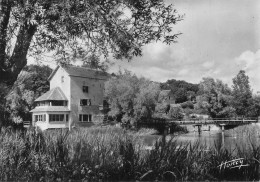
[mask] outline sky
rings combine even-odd
[[[117,72],[120,66],[122,69],[127,69],[139,76],[143,76],[155,81],[164,82],[170,79],[184,80],[193,83],[199,83],[203,77],[212,77],[216,79],[220,79],[231,86],[232,80],[241,69],[245,70],[250,82],[253,92],[260,91],[260,12],[260,0],[169,0],[165,3],[172,4],[177,9],[178,13],[184,15],[184,20],[172,27],[175,33],[181,32],[183,34],[177,39],[178,43],[170,45],[165,45],[159,42],[146,45],[143,50],[143,56],[135,58],[129,63],[121,61],[115,61],[115,65],[110,68],[109,72]]]
[[[260,12],[260,0],[166,0],[166,4],[173,4],[179,14],[184,15],[184,20],[173,26],[174,33],[182,33],[177,40],[178,42],[170,45],[166,45],[159,42],[144,46],[143,51],[143,56],[135,58],[130,62],[124,61],[115,61],[115,63],[109,70],[110,73],[119,71],[119,67],[122,69],[127,69],[139,76],[143,76],[154,81],[164,82],[170,79],[184,80],[193,83],[199,83],[203,77],[212,77],[216,79],[220,79],[231,86],[232,80],[242,68],[249,77],[250,84],[254,92],[260,91]]]

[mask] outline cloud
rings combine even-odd
[[[244,0],[239,3],[235,0],[220,0],[216,1],[200,0],[196,1],[190,0],[167,0],[167,3],[174,3],[175,7],[181,14],[185,13],[185,17],[183,21],[177,23],[174,27],[174,32],[179,32],[184,33],[178,37],[178,44],[166,45],[159,42],[144,46],[142,57],[135,58],[129,63],[117,61],[116,67],[119,65],[124,68],[155,81],[165,81],[172,79],[184,80],[193,83],[199,83],[203,77],[212,77],[216,79],[220,79],[224,82],[232,86],[232,79],[238,74],[239,70],[244,69],[249,76],[251,85],[254,90],[260,90],[260,64],[259,57],[260,51],[253,52],[260,48],[259,34],[260,28],[260,15],[257,10],[260,6],[260,2],[253,0]],[[110,70],[116,70],[115,67]]]
[[[239,66],[244,67],[242,68],[246,70],[250,70],[256,67],[255,63],[256,64],[260,62],[260,50],[259,50],[255,53],[251,51],[246,51],[241,54],[237,59],[236,57],[236,61]]]
[[[185,69],[181,69],[178,73],[178,75],[182,76],[183,75],[187,75],[189,71],[189,69],[183,68]]]
[[[209,69],[213,67],[215,63],[214,61],[207,61],[203,63],[202,66],[203,67],[207,69]]]
[[[247,75],[248,75],[251,82],[251,86],[252,84],[253,86],[254,91],[260,91],[260,49],[255,52],[249,51],[249,50],[242,53],[239,57],[235,58],[235,60],[237,64],[241,69],[245,70]]]

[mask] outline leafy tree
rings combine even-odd
[[[49,84],[47,80],[47,79],[51,73],[52,69],[47,66],[29,65],[30,66],[26,66],[20,74],[11,91],[6,97],[6,102],[5,109],[4,109],[9,115],[9,120],[15,123],[20,123],[25,120],[31,120],[31,115],[29,112],[34,106],[34,100],[44,93],[48,91],[49,89]]]
[[[250,101],[251,105],[249,108],[248,116],[253,117],[259,117],[260,115],[260,96],[253,96],[252,100]]]
[[[136,96],[134,110],[135,108],[135,115],[139,118],[151,118],[153,113],[154,113],[160,90],[160,88],[159,84],[154,83],[147,80],[140,85],[140,91]],[[142,108],[141,112],[140,113],[140,108]]]
[[[6,111],[6,96],[8,93],[9,88],[5,85],[7,84],[0,83],[0,101],[1,99],[0,106],[0,129],[1,127],[1,126],[6,124],[8,116],[8,113]]]
[[[120,71],[116,77],[112,77],[109,81],[106,82],[105,87],[105,94],[107,99],[111,106],[111,110],[109,113],[109,115],[124,123],[132,123],[136,121],[141,118],[150,118],[155,109],[160,89],[159,84],[154,83],[144,78],[139,78],[128,71],[122,72]]]
[[[27,90],[35,92],[34,93],[35,97],[38,97],[49,90],[49,85],[48,78],[52,72],[52,70],[49,66],[43,65],[42,66],[36,65],[29,65],[24,68],[24,73],[20,74],[20,78],[18,77],[17,85],[21,84],[24,86],[23,90]]]
[[[196,100],[195,110],[196,109],[201,110],[205,112],[205,109],[209,115],[214,118],[219,118],[230,117],[234,115],[234,108],[231,107],[232,98],[231,93],[231,89],[227,86],[229,85],[225,84],[220,80],[216,80],[216,82],[213,78],[207,77],[209,78],[203,78],[199,85],[199,89],[198,93],[199,95]]]
[[[187,101],[185,102],[184,102],[180,104],[183,109],[187,108],[192,109],[194,109],[194,105],[191,101]]]
[[[188,101],[194,101],[196,97],[196,93],[193,91],[187,91],[187,95]]]
[[[142,55],[142,46],[153,41],[162,41],[167,44],[175,42],[178,35],[172,31],[173,25],[182,19],[175,10],[172,5],[167,5],[161,0],[76,0],[54,0],[50,1],[42,0],[0,0],[0,83],[4,82],[11,85],[15,82],[19,74],[27,62],[27,55],[35,56],[39,59],[46,53],[52,52],[54,58],[60,62],[65,64],[72,60],[79,59],[84,60],[92,54],[98,56],[103,55],[105,60],[111,54],[117,59],[126,59],[130,60],[133,56],[138,56]]]
[[[232,88],[233,88],[232,94],[234,98],[233,101],[233,106],[236,110],[237,115],[242,116],[248,116],[249,114],[250,107],[252,104],[252,93],[249,82],[249,77],[246,75],[244,70],[240,70],[236,77],[234,78],[233,79],[233,84]]]
[[[169,118],[177,120],[182,119],[184,116],[184,112],[180,104],[171,104],[170,107],[169,114],[168,112]]]
[[[166,103],[157,103],[156,105],[155,112],[157,113],[166,114],[167,115],[169,111],[170,107],[170,104]]]
[[[171,89],[174,94],[174,95],[176,99],[176,103],[180,103],[185,102],[189,100],[195,99],[196,93],[197,93],[199,89],[198,84],[192,84],[185,81],[172,79],[170,80],[169,80],[165,83],[161,83],[161,88],[164,89]]]

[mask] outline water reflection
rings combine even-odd
[[[178,142],[178,143],[182,144],[189,143],[193,144],[197,142],[201,142],[199,143],[203,145],[208,148],[207,149],[215,147],[220,148],[224,148],[230,151],[234,151],[238,148],[241,150],[246,150],[252,147],[252,144],[256,146],[260,145],[259,139],[260,127],[256,124],[249,124],[251,125],[240,126],[236,128],[228,130],[226,130],[223,132],[219,129],[220,130],[208,131],[203,131],[199,134],[198,132],[192,132],[185,134],[180,135],[175,137]],[[146,136],[143,141],[145,145],[150,146],[152,146],[155,142],[160,137],[155,135],[149,135],[151,136]],[[168,136],[168,138],[174,137],[172,136]]]
[[[215,147],[220,147],[228,149],[229,151],[233,151],[238,148],[241,150],[245,150],[252,147],[252,144],[257,146],[260,144],[259,141],[259,130],[258,126],[254,125],[249,125],[247,126],[242,126],[238,128],[227,130],[226,129],[223,133],[221,130],[211,131],[203,131],[199,134],[198,132],[192,132],[178,136],[177,141],[181,143],[186,143],[188,142],[193,144],[198,141],[199,142],[204,145],[208,148]]]

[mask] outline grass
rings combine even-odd
[[[142,138],[138,135],[129,134],[128,131],[113,127],[106,127],[104,128],[95,127],[91,128],[75,130],[70,132],[63,130],[58,130],[48,131],[43,133],[35,130],[17,131],[11,129],[2,128],[0,135],[0,181],[42,181],[95,180],[104,180],[108,181],[112,180],[125,181],[130,180],[149,181],[153,180],[168,181],[177,180],[181,181],[206,180],[259,180],[260,145],[251,143],[251,148],[244,150],[238,148],[236,152],[223,149],[217,144],[209,150],[205,150],[207,147],[199,143],[192,144],[180,144],[173,138],[167,141],[164,137],[156,142],[151,150],[144,150]],[[249,166],[240,168],[221,170],[217,167],[221,162],[227,161],[242,157]],[[140,133],[150,133],[151,131],[145,131]]]

